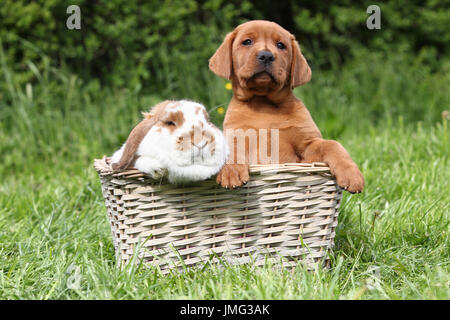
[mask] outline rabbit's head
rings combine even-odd
[[[206,179],[217,173],[224,164],[228,155],[226,141],[221,131],[209,121],[208,114],[204,106],[196,102],[185,100],[179,101],[165,101],[152,108],[149,113],[144,113],[144,120],[133,130],[128,139],[119,165],[127,160],[123,157],[128,157],[130,162],[138,157],[155,159],[168,170],[168,178],[170,182],[198,181]],[[126,150],[128,144],[136,146],[136,151],[132,154]]]

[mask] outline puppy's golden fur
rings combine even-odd
[[[279,129],[279,163],[298,162],[326,162],[337,181],[338,185],[353,193],[362,191],[364,187],[364,177],[346,150],[336,141],[323,139],[320,132],[303,103],[293,93],[293,88],[307,83],[311,77],[311,70],[294,36],[277,24],[269,21],[255,20],[240,25],[227,35],[224,41],[211,58],[209,64],[210,69],[219,76],[231,80],[233,88],[233,95],[224,120],[224,129],[255,129],[257,133],[259,129]],[[260,154],[255,150],[248,150],[251,144],[246,144],[246,162],[238,165],[236,159],[230,159],[217,176],[217,182],[223,186],[232,188],[240,186],[249,180],[248,167],[251,161],[260,163],[258,156],[250,161],[249,153]],[[258,54],[262,52],[271,52],[273,61],[269,64],[260,63]],[[232,140],[230,148],[237,149]],[[253,145],[254,149],[259,145]]]

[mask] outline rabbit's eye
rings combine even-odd
[[[165,125],[171,126],[175,126],[176,125],[175,122],[171,121],[165,121]]]

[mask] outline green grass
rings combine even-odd
[[[138,88],[115,89],[102,87],[98,82],[82,83],[79,79],[50,68],[43,73],[34,70],[37,82],[26,87],[18,87],[0,52],[1,74],[9,89],[0,93],[0,299],[229,299],[450,299],[449,262],[449,131],[447,122],[441,118],[441,112],[449,106],[450,74],[446,72],[432,74],[418,63],[409,64],[396,59],[384,60],[373,55],[331,72],[315,72],[311,83],[299,89],[297,93],[307,105],[325,137],[338,139],[349,151],[366,177],[366,190],[360,195],[345,194],[341,208],[331,269],[308,272],[300,265],[292,272],[271,267],[227,266],[221,270],[214,267],[199,271],[163,276],[155,268],[131,266],[122,271],[117,268],[99,181],[92,165],[93,160],[118,148],[139,118],[139,112],[169,95],[146,94]],[[228,101],[230,93],[223,88],[225,82],[204,71],[210,94],[201,100],[211,108]],[[190,81],[189,98],[205,97],[200,84]],[[223,117],[212,110],[211,114],[217,124]]]

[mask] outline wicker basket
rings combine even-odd
[[[159,267],[164,272],[182,267],[198,266],[215,259],[235,264],[252,262],[259,266],[268,259],[286,266],[295,266],[298,261],[303,261],[309,266],[327,261],[327,250],[333,246],[339,206],[342,192],[331,175],[328,167],[321,163],[307,164],[259,165],[251,166],[251,179],[244,187],[232,190],[222,188],[212,179],[183,186],[170,185],[165,181],[156,181],[135,169],[113,174],[107,158],[95,160],[94,165],[99,174],[112,232],[115,250],[122,262],[127,263],[133,256],[135,248],[139,248],[136,257]]]

